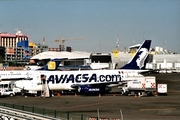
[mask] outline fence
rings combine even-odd
[[[117,119],[113,118],[101,118],[100,116],[94,117],[82,114],[77,114],[69,112],[61,112],[57,110],[51,110],[42,108],[30,107],[31,106],[18,105],[6,103],[0,103],[0,107],[1,106],[7,107],[19,110],[21,110],[34,113],[46,116],[55,118],[63,120],[123,120],[123,117],[122,112],[120,109],[120,114],[121,118],[119,119],[115,118]],[[99,109],[98,111],[98,116],[99,114]]]
[[[80,114],[76,114],[68,112],[62,112],[55,110],[51,110],[42,108],[30,107],[31,106],[18,105],[6,103],[0,103],[0,106],[9,107],[11,108],[25,111],[39,114],[51,117],[53,117],[58,119],[58,118],[62,120],[89,120],[90,117],[86,115]]]

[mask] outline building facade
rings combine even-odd
[[[15,34],[1,33],[0,34],[0,46],[8,48],[13,48],[17,47],[17,43],[21,41],[28,41],[28,36],[22,34],[21,31],[19,31]]]
[[[18,60],[24,61],[23,56],[24,58],[24,48],[21,44],[17,44],[22,42],[28,44],[28,39],[29,39],[27,35],[23,35],[21,31],[17,31],[16,34],[2,33],[0,33],[0,46],[5,48],[5,55],[4,60],[5,62],[12,61],[20,61]]]
[[[0,33],[0,47],[6,48],[5,49],[4,58],[4,62],[29,62],[30,58],[35,55],[45,51],[48,51],[48,46],[46,45],[38,44],[32,43],[34,42],[29,41],[29,37],[27,35],[23,35],[21,31],[17,31],[16,34],[2,33]]]
[[[48,46],[47,45],[37,44],[35,44],[37,45],[33,47],[29,46],[29,47],[31,51],[31,56],[34,56],[38,54],[43,52],[48,51]]]

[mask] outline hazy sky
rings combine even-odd
[[[0,31],[15,34],[16,28],[20,29],[23,33],[28,35],[32,41],[41,42],[44,36],[46,39],[46,43],[51,47],[58,47],[60,43],[55,43],[54,40],[61,39],[61,35],[65,38],[76,38],[83,37],[83,40],[69,40],[65,42],[65,45],[72,46],[74,50],[93,51],[109,52],[115,47],[117,39],[117,34],[119,34],[120,49],[133,45],[133,37],[135,40],[135,44],[142,43],[143,39],[152,39],[152,47],[157,46],[165,47],[170,50],[180,53],[180,0],[0,0]]]

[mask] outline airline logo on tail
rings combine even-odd
[[[55,70],[56,66],[56,63],[53,61],[49,61],[48,66],[48,70]]]
[[[148,50],[146,48],[141,48],[139,52],[140,53],[139,58],[136,60],[137,66],[139,66],[140,69],[143,67],[144,67],[144,64],[147,57],[148,56]],[[141,52],[141,53],[140,52]]]

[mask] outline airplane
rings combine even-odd
[[[151,40],[145,40],[139,48],[132,59],[124,66],[122,68],[113,70],[95,70],[65,71],[55,71],[59,65],[60,61],[58,59],[54,59],[49,62],[48,63],[45,67],[38,72],[33,71],[33,80],[20,80],[15,82],[16,86],[16,87],[20,88],[24,90],[38,91],[42,91],[43,86],[42,82],[41,75],[46,76],[44,85],[46,85],[48,89],[52,91],[56,90],[60,91],[63,90],[74,90],[79,92],[80,93],[93,93],[97,92],[100,93],[107,92],[111,90],[110,88],[116,86],[120,85],[120,83],[122,83],[128,80],[126,76],[142,76],[141,73],[144,72],[149,72],[145,68],[150,47],[151,43]]]

